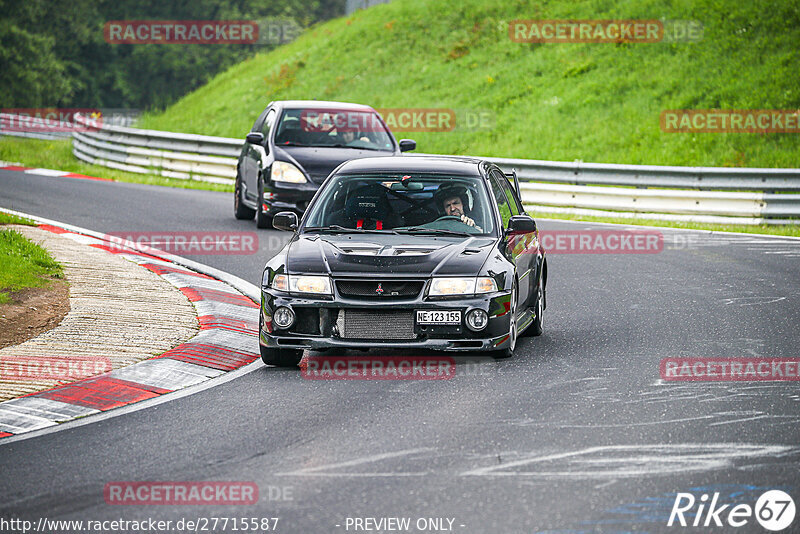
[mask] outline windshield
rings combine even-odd
[[[372,174],[368,175],[343,175],[335,177],[326,187],[311,208],[304,224],[304,231],[353,232],[378,231],[417,234],[466,235],[491,234],[494,230],[492,210],[482,179],[478,177],[435,175]]]
[[[275,144],[281,146],[335,147],[368,150],[393,151],[394,147],[390,134],[376,112],[328,109],[290,109],[284,110],[276,131]]]

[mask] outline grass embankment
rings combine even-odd
[[[17,224],[34,225],[29,220],[0,212],[0,304],[11,301],[10,293],[32,287],[42,287],[48,285],[53,279],[64,279],[64,274],[61,265],[55,261],[45,249],[33,243],[16,230],[1,227],[8,224]]]
[[[234,66],[161,113],[145,114],[141,127],[242,138],[270,99],[317,99],[361,102],[377,108],[442,108],[490,112],[495,126],[485,131],[413,132],[421,152],[569,161],[692,166],[799,167],[800,134],[696,133],[664,133],[658,119],[666,109],[800,109],[800,53],[800,7],[795,0],[636,0],[593,1],[555,0],[545,3],[522,0],[406,0],[380,5],[314,27],[294,42]],[[508,22],[517,19],[678,19],[699,21],[705,28],[700,42],[604,44],[600,43],[530,44],[511,42]]]
[[[101,166],[84,163],[73,156],[71,140],[43,140],[0,136],[0,160],[20,164],[27,167],[42,168],[66,171],[95,177],[106,178],[118,181],[183,188],[200,189],[216,191],[234,191],[232,186],[187,180],[173,179],[155,175],[131,173]]]

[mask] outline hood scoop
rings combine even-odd
[[[386,246],[380,247],[372,245],[352,245],[342,246],[340,245],[335,247],[345,254],[351,255],[372,256],[414,256],[429,255],[438,248],[424,247],[410,247],[406,246],[398,247]]]

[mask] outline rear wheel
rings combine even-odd
[[[297,367],[303,356],[303,350],[297,349],[278,349],[260,346],[261,359],[265,364],[280,367]]]
[[[241,220],[252,220],[256,213],[256,210],[245,206],[242,200],[242,193],[241,180],[237,172],[237,177],[235,181],[234,211],[235,218]]]
[[[267,229],[272,227],[272,222],[273,218],[263,212],[263,208],[264,204],[263,199],[263,185],[261,176],[259,174],[258,185],[258,193],[257,197],[258,199],[257,208],[255,212],[257,228]]]

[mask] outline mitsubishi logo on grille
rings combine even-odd
[[[381,294],[385,293],[384,292],[383,288],[381,283],[379,283],[376,290],[376,293]]]

